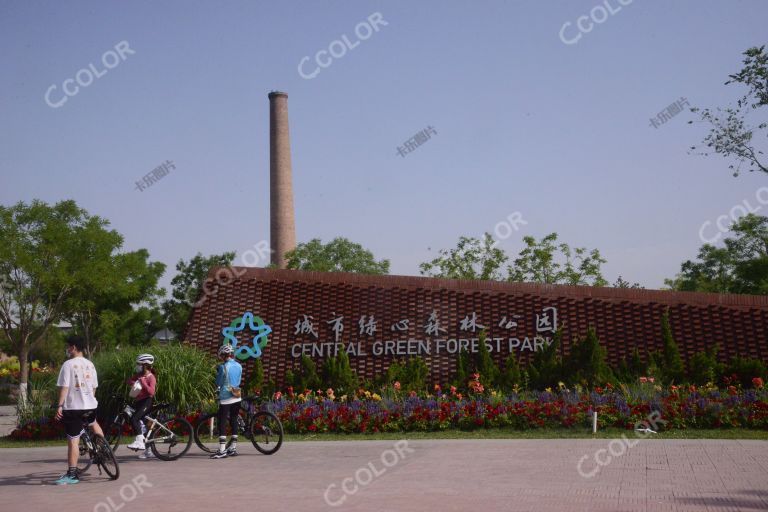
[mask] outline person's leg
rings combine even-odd
[[[102,429],[96,420],[90,426],[92,429],[95,435],[102,436],[100,437],[105,437]]]
[[[97,416],[97,410],[93,409],[90,416],[88,425],[95,435],[102,436],[100,437],[105,437],[102,429],[96,420]]]
[[[138,436],[142,435],[141,421],[148,413],[151,407],[152,402],[152,398],[150,397],[137,401],[134,405],[135,411],[131,418],[131,424],[134,431],[134,435]]]
[[[77,460],[79,456],[79,437],[75,438],[68,438],[68,467],[69,469],[77,467]]]
[[[229,452],[230,452],[230,455],[236,455],[237,442],[238,438],[238,419],[240,406],[240,402],[238,402],[230,405],[229,418],[231,433],[232,441]]]
[[[226,429],[229,413],[229,405],[220,404],[217,414],[219,441],[219,450],[210,457],[212,458],[223,458],[226,454]]]
[[[59,484],[71,484],[78,483],[79,479],[77,473],[77,461],[79,454],[79,438],[82,432],[82,427],[83,423],[82,414],[87,411],[64,411],[61,421],[64,425],[66,435],[68,439],[67,448],[67,458],[68,470],[54,483]]]
[[[147,415],[151,407],[152,402],[152,398],[150,397],[136,402],[134,405],[135,411],[131,418],[132,427],[136,436],[135,441],[128,445],[128,449],[143,450],[146,448],[145,443],[145,439],[142,433],[141,422],[142,418]]]

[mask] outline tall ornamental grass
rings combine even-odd
[[[133,347],[99,353],[93,360],[97,370],[99,384],[97,395],[101,408],[111,403],[110,395],[128,396],[129,387],[125,381],[133,375],[136,356],[143,353],[150,353],[155,356],[154,369],[158,382],[155,401],[172,403],[178,412],[191,412],[197,410],[215,397],[215,382],[216,361],[209,355],[193,347],[182,345],[168,345],[170,346]]]

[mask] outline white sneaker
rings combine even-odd
[[[128,449],[137,450],[145,450],[146,448],[144,441],[144,436],[142,435],[137,435],[135,441],[127,446]]]
[[[141,459],[145,459],[154,458],[154,455],[151,450],[152,449],[146,448],[143,452],[139,454],[138,458]]]

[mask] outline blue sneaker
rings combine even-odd
[[[68,472],[64,474],[58,479],[54,483],[57,485],[64,485],[75,484],[79,483],[79,477],[75,474],[71,474]]]

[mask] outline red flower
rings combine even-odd
[[[763,379],[759,377],[756,377],[752,379],[752,383],[755,388],[757,389],[761,389],[765,386],[764,385]]]

